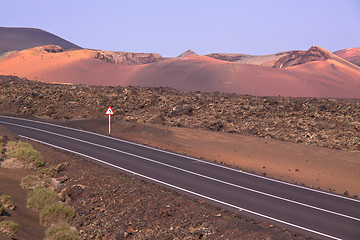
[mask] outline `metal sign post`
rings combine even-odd
[[[109,135],[111,132],[111,123],[110,116],[112,115],[114,115],[114,113],[110,106],[109,106],[105,114],[106,115],[108,115],[109,117]]]
[[[110,116],[112,115],[108,115],[109,119],[109,135],[111,132],[111,117]]]

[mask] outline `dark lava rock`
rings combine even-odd
[[[72,200],[76,200],[84,191],[84,188],[82,186],[78,185],[75,185],[69,188],[67,188],[66,193],[68,197]]]
[[[0,76],[0,113],[18,115],[34,115],[54,119],[103,118],[103,112],[98,110],[111,103],[115,112],[114,119],[120,119],[137,122],[161,124],[171,126],[202,129],[242,134],[250,134],[261,137],[270,138],[304,144],[349,151],[360,151],[360,99],[295,98],[287,97],[260,97],[222,93],[181,92],[170,88],[132,87],[118,87],[50,84],[26,80],[11,76]],[[318,49],[321,56],[321,49],[314,48],[303,56],[316,56]],[[152,60],[152,55],[143,55],[139,54],[136,59],[140,62],[148,57]],[[117,61],[127,60],[127,53],[119,53]]]
[[[67,166],[66,161],[65,163],[61,163],[56,166],[55,169],[58,173],[64,171],[66,168],[66,164]]]

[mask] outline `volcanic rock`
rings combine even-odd
[[[94,58],[102,60],[108,62],[106,63],[111,63],[115,64],[115,62],[114,58],[112,54],[107,54],[101,51],[97,51],[94,57]]]
[[[74,185],[66,189],[66,193],[68,197],[72,200],[74,200],[78,198],[84,191],[84,187],[83,187],[80,185]]]
[[[130,87],[117,87],[74,85],[48,84],[39,82],[23,80],[16,77],[0,76],[0,113],[5,114],[11,113],[15,115],[31,114],[42,117],[56,119],[97,118],[103,117],[103,113],[98,108],[112,104],[116,119],[190,128],[196,128],[240,134],[251,134],[256,136],[319,146],[350,151],[360,151],[360,99],[297,98],[283,97],[260,97],[222,93],[181,92],[170,88]]]
[[[316,46],[312,46],[309,50],[305,51],[292,51],[288,54],[282,57],[275,63],[273,67],[276,68],[282,68],[303,64],[315,61],[323,61],[327,59],[330,59],[331,57],[330,53],[320,47]]]
[[[105,61],[109,63],[117,64],[134,65],[149,64],[147,63],[157,62],[161,60],[162,60],[162,56],[160,54],[150,53],[143,53],[121,52],[115,52],[98,50],[95,55],[94,58],[99,59]]]
[[[46,45],[48,46],[43,46],[38,48],[41,49],[45,51],[51,53],[55,53],[62,52],[65,50],[59,46],[55,45]]]
[[[244,54],[240,54],[224,53],[212,53],[207,55],[205,55],[216,59],[217,59],[225,61],[234,62],[238,62],[242,60],[242,59],[247,57],[251,55]]]

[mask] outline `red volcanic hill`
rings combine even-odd
[[[284,68],[303,64],[316,61],[322,61],[333,58],[335,57],[329,52],[321,47],[315,46],[306,51],[291,51],[286,54],[278,59],[275,63],[273,67],[278,68]]]
[[[334,54],[354,64],[358,66],[360,66],[360,48],[349,48],[345,49],[334,52]]]
[[[172,59],[151,64],[142,67],[141,71],[136,72],[132,77],[131,82],[134,85],[147,86],[169,86],[186,91],[204,91],[211,92],[215,91],[264,96],[274,96],[279,95],[283,96],[304,97],[333,97],[356,98],[360,98],[360,68],[342,59],[328,59],[320,61],[309,61],[305,63],[281,69],[251,64],[244,64],[211,59],[210,57],[201,56],[197,57],[192,56],[191,58]],[[329,55],[333,55],[325,50]],[[150,84],[149,79],[153,79]]]
[[[231,62],[226,54],[218,54],[227,57],[226,60],[209,56],[188,55],[175,58],[163,58],[160,54],[150,53],[139,53],[115,52],[83,49],[66,51],[59,46],[42,46],[15,52],[0,59],[0,74],[7,75],[15,75],[38,81],[81,84],[124,86],[130,85],[160,87],[171,87],[185,91],[202,91],[211,92],[215,91],[264,96],[321,97],[352,98],[360,98],[360,68],[353,64],[319,47],[313,47],[306,51],[292,51],[271,55],[267,55],[251,59],[250,54],[246,63],[235,61]]]
[[[191,50],[186,50],[186,51],[179,55],[178,57],[193,56],[198,56],[198,54]]]
[[[217,59],[227,61],[248,64],[252,64],[256,65],[272,67],[277,68],[283,68],[302,64],[313,61],[321,61],[335,57],[331,53],[324,49],[320,47],[315,46],[306,51],[297,50],[291,51],[282,52],[274,54],[264,55],[254,55],[238,54],[216,53],[208,54],[207,56]]]
[[[142,65],[129,65],[132,64],[141,64],[147,61],[148,54],[141,54],[138,56],[133,53],[126,53],[122,54],[116,53],[111,53],[104,51],[92,50],[84,49],[65,51],[58,46],[49,45],[27,49],[15,52],[1,59],[0,60],[0,74],[5,75],[15,75],[33,80],[47,82],[98,85],[129,85],[129,78],[133,72],[137,70],[137,67]]]
[[[74,44],[55,35],[40,29],[32,28],[18,28],[0,27],[0,55],[9,51],[22,50],[34,47],[45,45],[57,45],[61,47],[66,50],[71,49],[80,49],[82,48]]]

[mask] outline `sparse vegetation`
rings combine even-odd
[[[52,186],[52,182],[50,178],[45,176],[41,177],[42,176],[30,175],[23,178],[22,179],[20,186],[23,188],[32,190],[38,187],[45,188],[49,188]]]
[[[4,147],[6,144],[8,140],[8,137],[6,136],[2,136],[1,134],[0,139],[0,146]]]
[[[4,234],[10,236],[8,237],[12,237],[17,233],[19,225],[12,221],[5,220],[0,222],[0,232]]]
[[[0,197],[0,203],[5,204],[11,204],[12,200],[12,197],[8,195],[4,194],[3,193]]]
[[[45,168],[37,171],[37,175],[29,175],[23,178],[20,185],[23,188],[32,190],[38,187],[46,188],[50,188],[53,187],[53,183],[51,179],[52,178],[58,173],[54,167],[48,167],[50,168]]]
[[[52,205],[45,208],[40,212],[40,223],[45,226],[48,226],[53,224],[62,223],[67,223],[71,221],[71,220],[74,216],[74,212],[72,208],[70,207],[66,207],[58,203],[53,205]]]
[[[35,167],[40,167],[44,165],[44,162],[40,153],[36,150],[29,144],[24,142],[18,141],[9,141],[6,146],[7,153],[8,157],[13,158],[15,158],[26,165],[32,165]]]
[[[3,214],[5,209],[15,207],[12,204],[12,200],[11,196],[4,194],[3,193],[0,197],[0,217]]]
[[[40,211],[46,207],[52,205],[56,204],[59,200],[59,196],[50,189],[37,187],[34,191],[29,192],[27,201],[27,205],[29,209],[36,211]]]
[[[3,204],[0,203],[0,216],[3,214],[4,208]]]
[[[57,173],[56,169],[53,167],[48,167],[50,168],[45,168],[37,171],[37,174],[40,176],[42,176],[55,177]]]
[[[30,189],[34,191],[29,192],[27,204],[28,208],[35,211],[40,211],[40,224],[46,226],[51,226],[46,233],[45,239],[52,240],[80,240],[80,233],[74,228],[73,228],[67,224],[76,216],[72,208],[61,204],[58,202],[60,198],[55,192],[51,190],[54,186],[53,178],[56,176],[59,170],[54,167],[47,167],[36,171],[36,174],[27,176],[22,178],[20,186],[26,189]],[[44,163],[41,154],[37,151],[28,143],[13,141],[9,141],[9,137],[0,135],[0,161],[4,159],[10,161],[6,164],[15,164],[20,167],[41,167]],[[19,229],[19,225],[11,220],[11,214],[8,220],[0,222],[0,233],[7,235],[13,240]],[[3,193],[0,197],[0,217],[6,209],[14,210],[15,207],[12,202],[12,197]],[[11,140],[16,138],[11,137]],[[19,233],[19,236],[24,233]]]
[[[80,240],[79,234],[78,232],[67,225],[63,224],[59,224],[61,225],[56,225],[49,228],[46,234],[45,239],[46,240]]]

